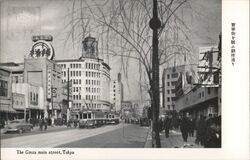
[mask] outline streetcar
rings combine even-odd
[[[93,110],[84,110],[79,112],[79,128],[92,128],[99,127],[106,124],[106,113],[101,111]]]
[[[116,114],[112,112],[108,113],[106,115],[106,124],[119,124],[119,115]]]

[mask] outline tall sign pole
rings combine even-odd
[[[152,138],[154,143],[152,143],[152,147],[160,148],[161,146],[159,131],[159,125],[158,127],[159,121],[159,111],[160,101],[159,75],[159,65],[158,46],[158,30],[161,26],[161,22],[159,18],[158,17],[157,4],[157,0],[153,0],[153,18],[151,19],[149,24],[151,29],[153,30],[152,49],[153,47],[152,64],[152,85],[151,83],[152,89],[152,101],[153,123],[153,129]]]

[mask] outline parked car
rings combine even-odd
[[[8,125],[6,125],[5,130],[5,132],[15,132],[22,133],[27,131],[31,131],[33,129],[33,125],[29,123],[25,122],[27,121],[23,119],[16,119],[18,120],[13,120],[8,123]]]

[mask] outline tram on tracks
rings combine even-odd
[[[92,128],[99,127],[103,125],[114,124],[118,124],[119,122],[119,116],[114,113],[110,112],[104,112],[96,110],[84,110],[79,112],[79,128]]]

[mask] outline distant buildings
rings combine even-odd
[[[113,107],[113,110],[117,112],[120,112],[121,110],[121,104],[123,100],[123,85],[121,79],[121,73],[118,73],[118,75],[117,80],[113,80],[111,81],[110,90],[110,101]]]

